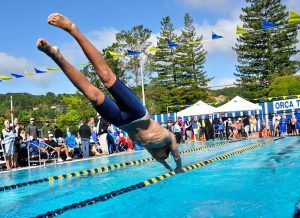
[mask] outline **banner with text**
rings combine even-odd
[[[282,110],[291,110],[300,108],[300,99],[289,99],[287,100],[274,101],[273,103],[273,106],[274,112]]]

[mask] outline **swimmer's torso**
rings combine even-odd
[[[145,119],[147,120],[141,120],[137,122],[135,122],[120,128],[127,132],[129,136],[133,141],[134,142],[141,146],[147,147],[148,148],[163,147],[171,143],[171,136],[170,132],[166,129],[162,127],[156,122],[150,119]]]

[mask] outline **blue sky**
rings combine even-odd
[[[43,37],[53,44],[58,46],[65,57],[74,65],[88,62],[78,46],[70,36],[61,30],[47,24],[47,15],[56,12],[63,13],[74,21],[80,29],[96,46],[100,50],[114,42],[114,35],[121,30],[129,30],[134,26],[141,24],[153,31],[151,42],[155,42],[160,30],[161,17],[170,16],[176,30],[180,31],[183,25],[183,17],[186,12],[190,13],[193,19],[199,35],[203,35],[204,39],[210,39],[212,30],[225,38],[204,43],[204,47],[208,52],[205,69],[209,77],[216,77],[211,81],[210,86],[233,84],[236,60],[236,56],[232,49],[236,41],[235,29],[237,25],[241,25],[239,18],[241,8],[247,4],[242,0],[129,0],[125,1],[91,0],[80,1],[68,0],[11,0],[1,2],[0,25],[1,30],[0,39],[0,74],[16,73],[21,74],[26,70],[34,72],[33,68],[44,69],[48,67],[56,67],[55,63],[45,55],[36,49],[35,44],[38,38]],[[0,82],[0,93],[14,92],[25,92],[35,94],[44,94],[48,92],[61,93],[73,93],[77,91],[61,71],[36,75],[32,77],[23,78]],[[282,2],[287,5],[288,10],[293,9],[300,14],[300,0],[283,0]]]

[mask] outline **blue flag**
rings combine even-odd
[[[46,73],[48,71],[37,70],[39,69],[34,68],[35,72],[39,74],[42,73]]]
[[[215,34],[217,33],[212,32],[212,40],[223,38],[225,38],[223,36],[219,35]]]
[[[170,41],[168,41],[168,47],[171,48],[175,48],[179,46],[177,43]]]
[[[17,78],[21,78],[25,76],[23,75],[11,73],[11,75]]]
[[[263,20],[262,23],[262,29],[265,30],[275,28],[279,26],[275,24],[267,21],[268,20]]]
[[[130,55],[137,55],[141,54],[141,52],[132,50],[127,50],[127,54]]]

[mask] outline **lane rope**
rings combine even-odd
[[[48,218],[52,217],[57,216],[67,211],[88,206],[99,202],[103,202],[107,200],[122,194],[149,186],[172,176],[177,175],[173,170],[169,172],[149,179],[127,187],[123,188],[104,194],[76,203],[71,204],[55,210],[46,212],[35,217],[38,218]],[[184,167],[183,169],[185,172],[199,168],[214,162],[218,160],[223,160],[235,155],[237,155],[254,149],[282,138],[278,138],[276,139],[270,139],[260,143],[245,147],[245,148],[219,156]]]
[[[34,180],[24,182],[6,186],[0,187],[0,192],[20,188],[26,186],[33,185],[45,182],[52,182],[56,180],[67,179],[71,179],[69,178],[76,177],[93,175],[96,173],[106,172],[111,171],[117,169],[124,168],[128,166],[136,166],[140,164],[150,162],[156,160],[152,157],[147,157],[149,158],[146,158],[125,162],[110,165],[97,168],[89,169],[76,172],[68,173],[60,175]],[[236,140],[234,141],[229,141],[215,144],[211,145],[207,145],[189,149],[183,150],[179,153],[182,154],[187,154],[187,153],[199,151],[211,148],[222,146],[231,143],[236,142],[242,140]]]

